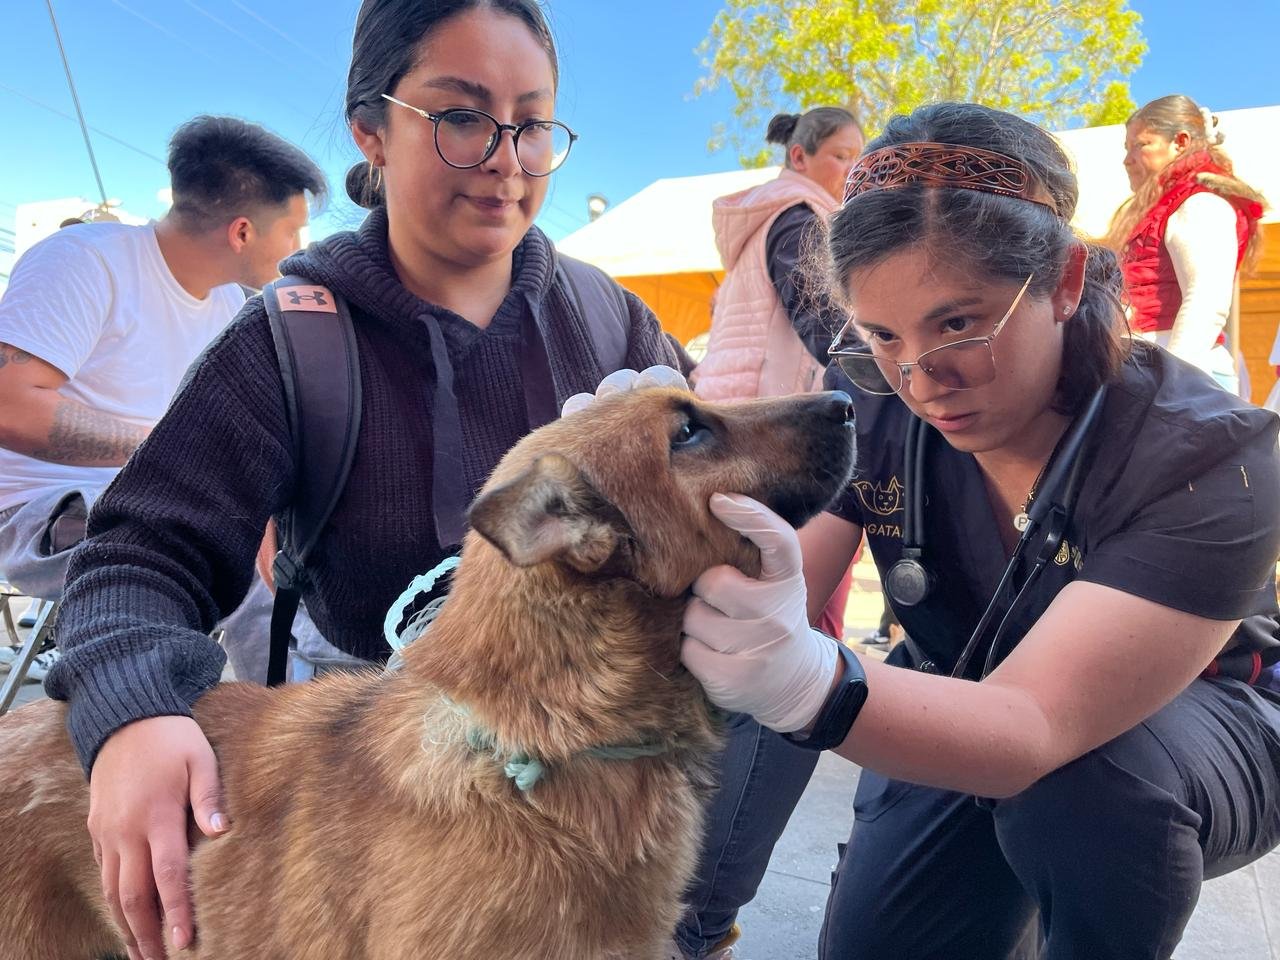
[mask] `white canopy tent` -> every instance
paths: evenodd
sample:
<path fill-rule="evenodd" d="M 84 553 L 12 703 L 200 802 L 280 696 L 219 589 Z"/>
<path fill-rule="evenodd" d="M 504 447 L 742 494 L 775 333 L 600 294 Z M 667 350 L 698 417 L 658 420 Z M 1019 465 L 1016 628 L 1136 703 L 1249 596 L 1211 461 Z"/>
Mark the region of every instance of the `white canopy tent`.
<path fill-rule="evenodd" d="M 777 167 L 696 176 L 659 179 L 558 243 L 560 251 L 599 266 L 645 300 L 672 334 L 685 342 L 710 327 L 710 299 L 723 274 L 711 227 L 711 203 L 716 197 L 742 190 L 777 176 Z M 1246 283 L 1242 300 L 1242 338 L 1245 357 L 1267 384 L 1266 359 L 1280 314 L 1280 105 L 1221 112 L 1219 126 L 1239 176 L 1269 197 L 1274 205 L 1268 214 L 1270 249 L 1256 279 Z M 1104 232 L 1114 211 L 1130 194 L 1123 166 L 1124 127 L 1114 125 L 1059 132 L 1055 134 L 1075 163 L 1082 191 L 1073 223 L 1084 235 L 1097 236 Z"/>

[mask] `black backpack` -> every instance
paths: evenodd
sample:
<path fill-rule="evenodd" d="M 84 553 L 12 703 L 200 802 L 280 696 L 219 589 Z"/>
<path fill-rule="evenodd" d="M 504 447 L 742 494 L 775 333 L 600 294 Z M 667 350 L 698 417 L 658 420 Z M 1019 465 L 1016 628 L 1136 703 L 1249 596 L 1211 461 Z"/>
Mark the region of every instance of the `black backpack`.
<path fill-rule="evenodd" d="M 297 494 L 277 526 L 279 548 L 272 565 L 275 593 L 271 622 L 267 685 L 279 685 L 285 678 L 291 631 L 305 582 L 307 562 L 344 489 L 355 453 L 361 418 L 361 388 L 357 342 L 346 302 L 327 288 L 293 275 L 269 283 L 263 292 L 283 384 L 287 416 L 300 478 Z M 588 331 L 601 368 L 607 372 L 624 367 L 631 319 L 623 291 L 600 270 L 568 257 L 558 257 L 555 273 L 561 288 L 570 292 Z"/>

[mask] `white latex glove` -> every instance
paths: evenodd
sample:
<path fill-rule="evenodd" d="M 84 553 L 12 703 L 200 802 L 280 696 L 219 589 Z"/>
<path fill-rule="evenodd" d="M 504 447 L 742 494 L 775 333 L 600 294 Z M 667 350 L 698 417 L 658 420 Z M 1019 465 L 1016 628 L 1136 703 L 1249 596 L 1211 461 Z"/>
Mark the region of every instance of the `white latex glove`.
<path fill-rule="evenodd" d="M 830 693 L 839 654 L 834 640 L 809 627 L 799 541 L 793 528 L 762 504 L 746 496 L 714 494 L 710 501 L 711 511 L 718 519 L 756 544 L 761 554 L 761 579 L 751 579 L 732 566 L 717 566 L 703 573 L 693 585 L 694 596 L 685 612 L 681 660 L 702 684 L 710 700 L 726 710 L 750 714 L 763 725 L 783 734 L 803 729 L 813 721 Z"/>
<path fill-rule="evenodd" d="M 594 393 L 578 393 L 568 398 L 562 407 L 561 416 L 566 416 L 584 409 L 597 399 L 616 393 L 649 387 L 671 387 L 689 389 L 687 382 L 679 370 L 663 365 L 656 365 L 639 372 L 626 368 L 611 373 L 602 380 Z"/>

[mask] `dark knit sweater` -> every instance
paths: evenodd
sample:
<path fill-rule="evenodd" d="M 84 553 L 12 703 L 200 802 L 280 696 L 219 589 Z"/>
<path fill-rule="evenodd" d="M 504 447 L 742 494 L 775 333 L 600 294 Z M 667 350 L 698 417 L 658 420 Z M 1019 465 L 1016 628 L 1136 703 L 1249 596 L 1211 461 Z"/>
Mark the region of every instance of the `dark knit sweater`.
<path fill-rule="evenodd" d="M 267 522 L 289 503 L 297 478 L 278 367 L 265 310 L 259 297 L 252 299 L 200 360 L 162 420 L 93 507 L 87 539 L 72 555 L 57 633 L 63 657 L 48 679 L 49 695 L 68 701 L 70 734 L 87 771 L 105 738 L 130 721 L 159 715 L 189 715 L 196 699 L 219 679 L 225 656 L 208 635 L 216 622 L 240 604 L 254 575 L 253 560 Z M 554 277 L 554 247 L 533 227 L 514 253 L 512 287 L 486 330 L 419 299 L 399 282 L 388 256 L 385 211 L 374 211 L 358 231 L 332 236 L 285 262 L 283 269 L 329 287 L 348 299 L 359 345 L 362 386 L 362 426 L 348 486 L 308 565 L 312 580 L 303 595 L 309 612 L 326 639 L 348 653 L 378 661 L 388 654 L 380 628 L 386 609 L 414 576 L 430 569 L 447 554 L 436 541 L 431 502 L 434 374 L 426 318 L 435 315 L 447 346 L 464 438 L 458 455 L 472 496 L 504 453 L 529 430 L 520 360 L 521 332 L 532 318 L 545 345 L 557 401 L 594 388 L 604 375 L 585 324 Z M 636 369 L 675 360 L 653 314 L 629 292 L 630 332 L 627 365 Z"/>

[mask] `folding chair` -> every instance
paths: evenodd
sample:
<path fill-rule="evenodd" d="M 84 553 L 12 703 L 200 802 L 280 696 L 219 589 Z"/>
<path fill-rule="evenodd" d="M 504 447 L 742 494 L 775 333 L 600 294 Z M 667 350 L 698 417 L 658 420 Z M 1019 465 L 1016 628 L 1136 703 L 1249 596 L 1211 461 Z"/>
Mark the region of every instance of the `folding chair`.
<path fill-rule="evenodd" d="M 0 716 L 8 711 L 36 656 L 53 646 L 53 629 L 59 605 L 56 601 L 43 601 L 35 617 L 35 622 L 25 641 L 21 640 L 13 618 L 11 606 L 14 600 L 23 596 L 7 583 L 0 582 L 0 614 L 11 645 L 20 646 L 18 654 L 0 688 Z"/>

